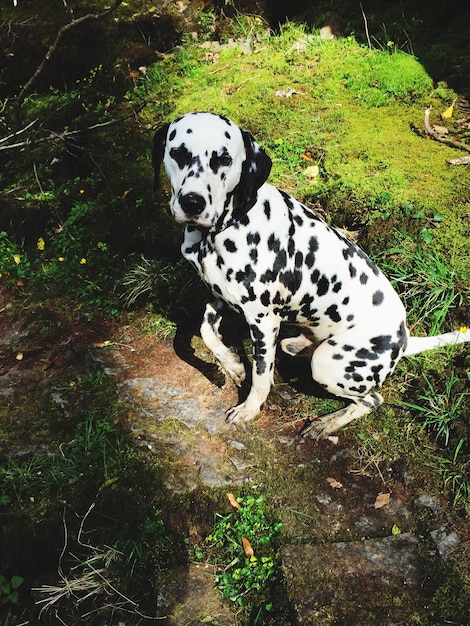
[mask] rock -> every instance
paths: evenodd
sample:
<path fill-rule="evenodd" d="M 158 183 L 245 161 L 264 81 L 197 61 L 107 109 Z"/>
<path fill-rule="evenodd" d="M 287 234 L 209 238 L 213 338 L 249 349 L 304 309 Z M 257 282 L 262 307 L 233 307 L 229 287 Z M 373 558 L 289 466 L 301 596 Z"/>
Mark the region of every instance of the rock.
<path fill-rule="evenodd" d="M 445 527 L 442 526 L 437 529 L 430 532 L 432 538 L 435 544 L 439 554 L 441 558 L 445 560 L 449 557 L 453 550 L 460 542 L 460 537 L 455 531 L 447 532 Z"/>
<path fill-rule="evenodd" d="M 226 626 L 231 626 L 239 623 L 229 604 L 223 600 L 219 590 L 215 587 L 212 572 L 208 566 L 191 564 L 187 565 L 173 569 L 173 582 L 167 590 L 160 590 L 159 605 L 163 605 L 161 614 L 168 616 L 164 623 L 170 626 L 195 626 L 203 624 L 222 624 Z"/>
<path fill-rule="evenodd" d="M 417 539 L 412 533 L 369 540 L 318 545 L 292 545 L 282 548 L 282 565 L 288 588 L 289 598 L 294 609 L 298 624 L 325 626 L 342 623 L 351 626 L 361 626 L 403 623 L 412 623 L 412 618 L 420 603 L 418 570 Z"/>
<path fill-rule="evenodd" d="M 415 504 L 421 507 L 428 508 L 436 515 L 440 511 L 440 507 L 435 497 L 429 495 L 423 494 L 415 499 Z"/>
<path fill-rule="evenodd" d="M 182 387 L 148 377 L 125 379 L 119 386 L 121 396 L 134 406 L 134 419 L 131 427 L 139 442 L 150 451 L 156 453 L 163 449 L 174 461 L 174 471 L 167 477 L 166 484 L 173 491 L 186 491 L 195 489 L 202 484 L 208 487 L 231 487 L 244 484 L 248 479 L 248 469 L 253 466 L 253 461 L 246 454 L 243 443 L 229 439 L 229 447 L 224 439 L 224 435 L 228 435 L 231 429 L 220 420 L 223 410 L 217 397 L 213 396 L 213 403 L 205 402 L 198 398 L 192 396 Z"/>

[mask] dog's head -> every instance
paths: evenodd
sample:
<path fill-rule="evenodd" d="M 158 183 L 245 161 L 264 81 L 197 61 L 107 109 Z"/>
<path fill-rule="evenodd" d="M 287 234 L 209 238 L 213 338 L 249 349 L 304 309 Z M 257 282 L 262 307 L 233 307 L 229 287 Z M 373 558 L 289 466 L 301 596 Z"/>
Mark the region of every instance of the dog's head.
<path fill-rule="evenodd" d="M 153 148 L 153 165 L 155 172 L 155 187 L 158 186 L 162 160 L 172 186 L 171 211 L 177 222 L 188 222 L 204 227 L 222 229 L 228 219 L 240 220 L 256 202 L 257 192 L 267 179 L 272 165 L 272 161 L 254 140 L 250 133 L 242 130 L 225 117 L 209 113 L 190 113 L 163 127 L 155 134 Z"/>

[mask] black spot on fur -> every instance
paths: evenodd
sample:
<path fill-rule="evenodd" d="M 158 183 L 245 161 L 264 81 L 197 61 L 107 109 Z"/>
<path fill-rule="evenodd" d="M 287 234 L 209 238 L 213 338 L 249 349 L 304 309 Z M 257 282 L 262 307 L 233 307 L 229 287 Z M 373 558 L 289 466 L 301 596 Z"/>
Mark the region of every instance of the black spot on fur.
<path fill-rule="evenodd" d="M 318 250 L 319 245 L 317 237 L 313 236 L 309 240 L 309 250 L 305 258 L 305 263 L 308 268 L 313 268 L 315 261 L 315 254 Z"/>
<path fill-rule="evenodd" d="M 375 383 L 378 384 L 381 382 L 380 372 L 383 368 L 383 366 L 384 365 L 380 364 L 378 365 L 370 367 L 373 374 L 373 378 Z"/>
<path fill-rule="evenodd" d="M 273 271 L 276 275 L 277 274 L 283 269 L 286 267 L 287 259 L 286 251 L 282 249 L 281 249 L 276 256 L 273 266 Z"/>
<path fill-rule="evenodd" d="M 264 291 L 260 298 L 260 300 L 263 306 L 265 307 L 269 307 L 270 303 L 270 294 L 268 290 Z"/>
<path fill-rule="evenodd" d="M 336 304 L 331 305 L 327 310 L 326 308 L 325 314 L 334 322 L 339 322 L 341 321 L 341 317 L 338 311 L 338 308 Z"/>
<path fill-rule="evenodd" d="M 373 294 L 372 300 L 372 304 L 375 306 L 380 306 L 384 301 L 384 295 L 382 291 L 378 290 Z"/>
<path fill-rule="evenodd" d="M 311 276 L 311 280 L 313 284 L 316 284 L 318 281 L 320 277 L 320 273 L 318 269 L 316 269 L 312 272 Z"/>
<path fill-rule="evenodd" d="M 258 245 L 260 242 L 260 234 L 255 232 L 255 233 L 250 232 L 247 236 L 247 241 L 248 245 Z"/>
<path fill-rule="evenodd" d="M 302 279 L 302 273 L 296 269 L 295 271 L 291 271 L 281 272 L 279 276 L 280 282 L 289 290 L 291 294 L 295 294 L 300 287 Z"/>
<path fill-rule="evenodd" d="M 225 248 L 228 252 L 233 253 L 237 251 L 237 249 L 236 245 L 234 241 L 230 239 L 225 239 L 223 243 Z"/>
<path fill-rule="evenodd" d="M 359 279 L 361 284 L 365 285 L 368 281 L 368 275 L 366 273 L 362 272 Z"/>
<path fill-rule="evenodd" d="M 274 234 L 271 234 L 268 239 L 268 249 L 278 253 L 281 247 L 279 239 L 276 238 Z"/>
<path fill-rule="evenodd" d="M 392 348 L 392 337 L 389 335 L 382 335 L 370 339 L 372 349 L 376 352 L 380 354 L 384 353 Z"/>
<path fill-rule="evenodd" d="M 328 292 L 329 288 L 329 281 L 328 279 L 324 274 L 320 279 L 317 284 L 317 294 L 318 296 L 322 296 L 326 294 Z"/>
<path fill-rule="evenodd" d="M 349 389 L 352 392 L 354 392 L 358 394 L 363 394 L 366 392 L 367 388 L 365 385 L 361 385 L 357 387 L 355 386 L 350 386 Z"/>
<path fill-rule="evenodd" d="M 242 283 L 247 289 L 251 285 L 256 278 L 256 274 L 250 265 L 247 264 L 243 270 L 239 270 L 235 275 L 235 280 L 240 283 Z"/>
<path fill-rule="evenodd" d="M 377 353 L 371 351 L 365 348 L 360 348 L 356 353 L 356 357 L 360 359 L 372 360 L 376 360 L 379 358 L 377 354 Z"/>

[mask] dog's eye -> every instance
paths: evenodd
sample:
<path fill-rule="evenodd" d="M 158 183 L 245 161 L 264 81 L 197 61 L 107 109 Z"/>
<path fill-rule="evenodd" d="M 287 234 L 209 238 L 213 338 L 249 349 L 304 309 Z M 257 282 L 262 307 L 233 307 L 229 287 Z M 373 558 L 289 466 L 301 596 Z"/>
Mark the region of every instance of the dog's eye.
<path fill-rule="evenodd" d="M 182 168 L 186 165 L 190 163 L 191 159 L 191 155 L 185 146 L 181 146 L 178 148 L 172 148 L 170 151 L 170 157 L 175 160 L 179 167 Z"/>
<path fill-rule="evenodd" d="M 214 151 L 210 160 L 210 166 L 212 170 L 216 173 L 220 167 L 227 167 L 231 165 L 232 161 L 231 157 L 226 153 L 219 155 Z"/>
<path fill-rule="evenodd" d="M 218 161 L 219 165 L 225 167 L 230 165 L 232 161 L 231 157 L 227 154 L 222 154 L 218 159 Z"/>

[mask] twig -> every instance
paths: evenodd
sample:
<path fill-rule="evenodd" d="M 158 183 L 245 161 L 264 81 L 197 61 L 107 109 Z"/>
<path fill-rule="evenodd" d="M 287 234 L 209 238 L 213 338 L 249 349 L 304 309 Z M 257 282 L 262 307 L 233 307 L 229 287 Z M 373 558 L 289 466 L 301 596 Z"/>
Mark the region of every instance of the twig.
<path fill-rule="evenodd" d="M 95 547 L 88 543 L 83 543 L 81 540 L 83 529 L 84 524 L 87 518 L 93 509 L 96 505 L 96 503 L 92 502 L 87 511 L 83 517 L 81 522 L 80 525 L 77 537 L 77 543 L 82 546 L 93 549 L 93 550 L 98 551 L 99 549 Z"/>
<path fill-rule="evenodd" d="M 369 50 L 370 49 L 372 48 L 371 43 L 368 27 L 367 17 L 366 16 L 361 2 L 360 5 L 365 27 L 365 31 L 368 43 Z"/>
<path fill-rule="evenodd" d="M 35 119 L 23 128 L 3 138 L 0 138 L 0 144 L 8 142 L 11 139 L 15 138 L 29 129 L 39 120 Z"/>
<path fill-rule="evenodd" d="M 424 118 L 424 123 L 426 132 L 434 139 L 439 142 L 452 146 L 452 147 L 470 152 L 470 145 L 460 142 L 438 135 L 432 127 L 429 120 L 431 108 L 431 106 L 425 109 Z"/>
<path fill-rule="evenodd" d="M 114 118 L 105 122 L 94 124 L 84 129 L 79 130 L 59 132 L 43 128 L 44 132 L 48 132 L 49 136 L 34 139 L 28 138 L 23 141 L 11 144 L 3 145 L 2 144 L 24 132 L 39 120 L 35 120 L 22 129 L 4 138 L 0 138 L 0 151 L 30 146 L 44 142 L 58 139 L 64 141 L 68 138 L 82 134 L 89 131 L 120 123 L 137 114 L 146 106 L 147 102 L 145 102 L 141 107 L 120 118 Z"/>

